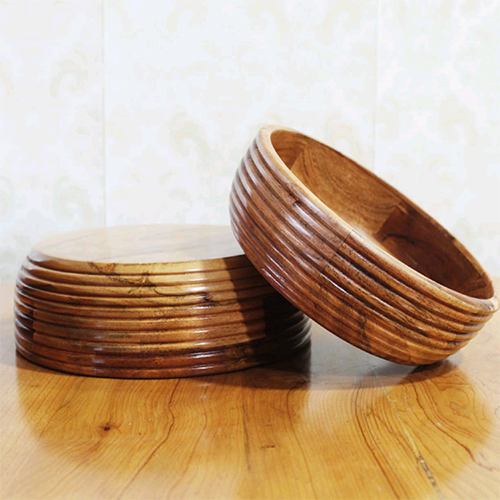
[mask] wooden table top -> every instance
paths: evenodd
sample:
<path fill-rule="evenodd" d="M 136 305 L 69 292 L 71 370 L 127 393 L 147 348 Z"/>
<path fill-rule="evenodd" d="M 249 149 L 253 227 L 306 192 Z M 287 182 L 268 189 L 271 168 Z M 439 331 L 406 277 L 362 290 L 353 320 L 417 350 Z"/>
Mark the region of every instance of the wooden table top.
<path fill-rule="evenodd" d="M 307 353 L 286 362 L 229 374 L 177 380 L 120 380 L 77 377 L 40 368 L 15 355 L 12 306 L 13 286 L 4 286 L 1 291 L 0 410 L 0 497 L 6 499 L 132 499 L 181 498 L 226 499 L 235 498 L 314 499 L 339 498 L 354 499 L 498 499 L 500 495 L 500 340 L 500 314 L 496 315 L 467 347 L 439 365 L 423 368 L 401 366 L 367 355 L 314 324 L 312 346 Z"/>

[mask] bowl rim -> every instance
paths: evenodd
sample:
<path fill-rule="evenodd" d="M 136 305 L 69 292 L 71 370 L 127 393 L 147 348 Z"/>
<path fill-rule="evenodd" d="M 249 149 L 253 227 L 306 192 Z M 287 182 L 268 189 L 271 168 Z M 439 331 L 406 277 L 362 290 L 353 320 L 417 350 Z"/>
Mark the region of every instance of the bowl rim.
<path fill-rule="evenodd" d="M 496 294 L 491 278 L 474 256 L 451 233 L 432 217 L 398 190 L 371 171 L 332 147 L 305 134 L 290 128 L 276 125 L 266 125 L 259 130 L 256 141 L 259 150 L 268 163 L 272 164 L 285 179 L 293 185 L 326 216 L 348 233 L 348 237 L 354 239 L 360 247 L 376 257 L 376 264 L 394 279 L 401 281 L 401 275 L 410 280 L 413 287 L 417 285 L 420 290 L 430 297 L 436 297 L 445 304 L 460 308 L 473 309 L 472 313 L 478 314 L 492 314 L 499 309 L 499 300 Z M 425 216 L 426 223 L 432 224 L 449 236 L 458 250 L 464 255 L 483 279 L 491 284 L 493 292 L 490 298 L 474 297 L 444 285 L 424 275 L 398 259 L 382 247 L 376 244 L 369 238 L 346 221 L 324 202 L 299 179 L 283 161 L 274 147 L 271 136 L 278 131 L 286 132 L 303 137 L 312 142 L 324 146 L 345 158 L 359 168 L 362 173 L 373 178 L 387 188 L 420 214 Z"/>

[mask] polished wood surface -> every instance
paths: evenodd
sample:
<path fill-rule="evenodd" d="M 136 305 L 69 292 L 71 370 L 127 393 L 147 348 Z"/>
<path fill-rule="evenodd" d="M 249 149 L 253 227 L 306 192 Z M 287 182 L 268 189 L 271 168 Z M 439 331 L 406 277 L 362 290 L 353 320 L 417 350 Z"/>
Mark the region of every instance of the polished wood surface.
<path fill-rule="evenodd" d="M 266 304 L 270 307 L 277 303 L 282 303 L 284 299 L 278 294 L 261 295 L 256 297 L 239 298 L 239 300 L 220 301 L 216 303 L 208 301 L 192 304 L 162 305 L 151 300 L 143 306 L 131 307 L 121 301 L 113 306 L 108 304 L 95 306 L 52 301 L 40 299 L 29 295 L 17 287 L 16 292 L 17 297 L 16 304 L 21 302 L 25 305 L 34 307 L 40 311 L 46 311 L 85 317 L 118 319 L 122 318 L 135 319 L 160 318 L 185 317 L 212 314 L 229 313 L 257 308 L 261 308 Z"/>
<path fill-rule="evenodd" d="M 411 365 L 428 364 L 444 359 L 465 346 L 490 318 L 498 306 L 491 281 L 472 255 L 443 228 L 414 204 L 373 174 L 329 147 L 294 131 L 273 127 L 263 127 L 248 150 L 236 174 L 231 193 L 231 221 L 236 237 L 249 259 L 274 287 L 296 306 L 333 333 L 361 349 L 394 362 Z"/>
<path fill-rule="evenodd" d="M 110 228 L 63 234 L 38 244 L 26 259 L 17 277 L 14 306 L 17 350 L 26 358 L 45 367 L 77 374 L 103 377 L 136 378 L 181 377 L 238 370 L 283 358 L 304 348 L 309 341 L 310 321 L 268 284 L 240 251 L 229 226 L 159 225 Z M 155 260 L 173 258 L 172 262 Z"/>
<path fill-rule="evenodd" d="M 226 226 L 208 225 L 163 225 L 121 226 L 77 231 L 47 238 L 38 243 L 29 256 L 30 261 L 40 266 L 55 270 L 79 273 L 113 275 L 130 274 L 151 275 L 206 270 L 223 270 L 248 266 L 248 261 Z"/>
<path fill-rule="evenodd" d="M 247 323 L 256 320 L 270 320 L 268 312 L 268 305 L 264 299 L 261 305 L 251 309 L 242 308 L 233 312 L 224 311 L 224 308 L 220 307 L 221 313 L 203 314 L 203 310 L 195 307 L 196 314 L 188 314 L 184 317 L 178 316 L 170 317 L 166 316 L 154 318 L 128 318 L 124 319 L 114 318 L 98 318 L 91 315 L 85 316 L 62 314 L 40 310 L 29 306 L 19 300 L 17 295 L 15 303 L 16 312 L 21 316 L 30 320 L 33 327 L 45 323 L 54 326 L 81 328 L 110 331 L 121 330 L 143 331 L 148 330 L 168 330 L 178 328 L 194 328 L 220 326 L 234 324 Z M 273 300 L 273 318 L 277 318 L 281 315 L 288 317 L 297 312 L 296 308 L 284 300 Z"/>
<path fill-rule="evenodd" d="M 150 283 L 149 285 L 140 284 L 132 286 L 125 286 L 123 285 L 115 286 L 61 283 L 54 280 L 47 280 L 36 277 L 31 273 L 26 270 L 23 266 L 18 275 L 19 282 L 38 289 L 50 291 L 57 293 L 84 296 L 96 296 L 100 297 L 104 296 L 121 298 L 124 297 L 135 297 L 178 296 L 193 294 L 219 292 L 235 290 L 243 290 L 258 287 L 262 287 L 267 285 L 266 281 L 260 275 L 249 278 L 241 279 L 227 279 L 223 281 L 179 284 L 164 286 Z"/>
<path fill-rule="evenodd" d="M 83 284 L 95 286 L 121 286 L 125 287 L 136 286 L 147 286 L 151 285 L 160 286 L 191 284 L 210 284 L 218 282 L 224 282 L 230 280 L 234 281 L 252 278 L 260 276 L 257 270 L 247 262 L 244 267 L 212 271 L 208 270 L 204 270 L 200 272 L 189 272 L 179 271 L 178 273 L 160 274 L 90 274 L 59 271 L 40 266 L 35 264 L 28 259 L 23 264 L 23 269 L 35 277 L 58 283 L 62 283 L 82 285 Z"/>
<path fill-rule="evenodd" d="M 215 305 L 225 301 L 230 301 L 261 297 L 265 295 L 274 295 L 276 292 L 267 283 L 259 287 L 254 287 L 241 290 L 233 290 L 218 292 L 205 292 L 191 293 L 183 295 L 165 295 L 161 293 L 151 296 L 144 295 L 116 297 L 88 295 L 72 295 L 46 290 L 42 288 L 28 285 L 20 278 L 17 283 L 17 287 L 23 294 L 53 302 L 87 306 L 106 307 L 110 306 L 123 308 L 133 306 L 143 307 L 150 306 L 168 306 L 198 304 L 211 304 Z"/>
<path fill-rule="evenodd" d="M 500 315 L 495 316 L 468 347 L 439 364 L 414 369 L 376 358 L 346 343 L 314 324 L 311 349 L 284 362 L 227 374 L 188 379 L 124 380 L 81 377 L 44 369 L 15 354 L 12 286 L 1 287 L 0 340 L 0 498 L 5 499 L 94 499 L 148 500 L 168 498 L 201 499 L 347 499 L 351 500 L 432 499 L 497 500 L 500 496 L 500 424 L 498 412 L 500 397 Z"/>

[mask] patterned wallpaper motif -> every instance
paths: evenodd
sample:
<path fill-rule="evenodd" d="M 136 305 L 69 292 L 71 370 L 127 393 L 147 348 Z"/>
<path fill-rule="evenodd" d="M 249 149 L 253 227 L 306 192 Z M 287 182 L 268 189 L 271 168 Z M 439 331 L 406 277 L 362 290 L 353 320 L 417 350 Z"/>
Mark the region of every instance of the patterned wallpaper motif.
<path fill-rule="evenodd" d="M 3 281 L 13 281 L 22 258 L 37 240 L 52 233 L 107 224 L 178 222 L 228 223 L 228 196 L 233 174 L 245 149 L 261 125 L 273 122 L 298 129 L 332 145 L 384 177 L 437 218 L 468 246 L 492 274 L 500 275 L 500 223 L 499 218 L 500 164 L 498 148 L 499 112 L 499 10 L 493 1 L 442 1 L 364 0 L 344 2 L 322 1 L 234 1 L 19 0 L 0 3 L 0 93 L 2 101 L 0 147 L 0 275 Z"/>
<path fill-rule="evenodd" d="M 102 142 L 102 6 L 100 2 L 77 1 L 60 2 L 16 0 L 0 3 L 0 93 L 1 97 L 0 162 L 0 277 L 3 282 L 13 281 L 22 260 L 33 243 L 50 234 L 85 227 L 104 225 L 104 168 Z"/>
<path fill-rule="evenodd" d="M 377 112 L 377 131 L 375 172 L 396 186 L 449 229 L 493 274 L 500 275 L 500 151 L 499 147 L 500 117 L 500 39 L 499 35 L 500 9 L 497 1 L 434 1 L 418 2 L 381 2 L 379 35 L 380 43 Z"/>
<path fill-rule="evenodd" d="M 268 122 L 287 124 L 328 140 L 366 164 L 372 163 L 375 77 L 376 2 L 345 2 L 342 9 L 332 3 L 235 1 L 231 2 L 150 2 L 106 2 L 105 15 L 106 37 L 106 131 L 107 221 L 113 224 L 162 221 L 227 223 L 229 191 L 234 172 L 246 148 L 260 126 Z M 131 198 L 138 198 L 141 203 L 130 203 Z"/>

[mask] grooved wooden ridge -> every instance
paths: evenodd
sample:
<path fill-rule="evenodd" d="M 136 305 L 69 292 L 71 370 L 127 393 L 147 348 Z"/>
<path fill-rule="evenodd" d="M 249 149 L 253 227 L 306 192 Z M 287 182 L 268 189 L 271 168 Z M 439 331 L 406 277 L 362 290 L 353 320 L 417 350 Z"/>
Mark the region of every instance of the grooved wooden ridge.
<path fill-rule="evenodd" d="M 329 147 L 294 131 L 275 127 L 264 127 L 247 151 L 235 176 L 230 197 L 231 224 L 236 237 L 247 256 L 268 281 L 291 302 L 323 326 L 350 343 L 380 357 L 403 364 L 429 364 L 443 359 L 457 351 L 471 340 L 498 307 L 491 280 L 470 253 L 443 228 L 414 204 L 375 175 Z"/>

